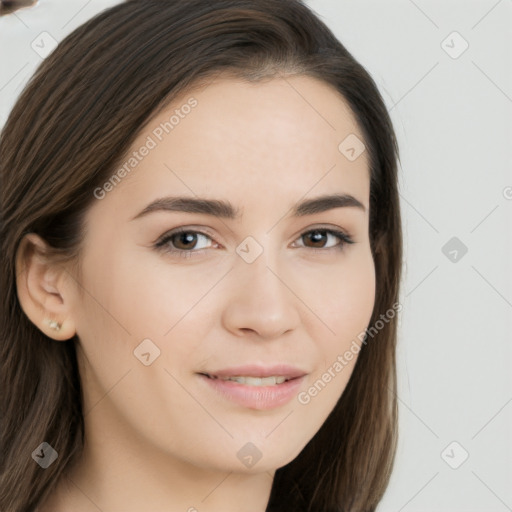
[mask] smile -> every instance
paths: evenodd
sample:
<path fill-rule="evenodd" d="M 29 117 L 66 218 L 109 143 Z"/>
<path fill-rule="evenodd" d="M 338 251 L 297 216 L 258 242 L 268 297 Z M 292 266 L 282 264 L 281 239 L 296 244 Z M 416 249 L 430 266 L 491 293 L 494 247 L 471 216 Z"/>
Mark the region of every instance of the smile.
<path fill-rule="evenodd" d="M 235 382 L 249 386 L 274 386 L 285 382 L 292 379 L 282 376 L 257 377 L 247 376 L 239 376 L 221 377 L 213 376 L 206 374 L 206 376 L 212 379 L 219 379 L 225 381 L 231 381 Z"/>

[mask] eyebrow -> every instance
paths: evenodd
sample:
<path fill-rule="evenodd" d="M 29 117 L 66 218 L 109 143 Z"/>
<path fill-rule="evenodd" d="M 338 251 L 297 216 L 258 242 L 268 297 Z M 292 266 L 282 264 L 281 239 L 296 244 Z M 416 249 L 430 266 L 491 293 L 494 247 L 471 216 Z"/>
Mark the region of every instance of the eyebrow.
<path fill-rule="evenodd" d="M 135 220 L 152 212 L 162 211 L 196 213 L 214 216 L 226 219 L 235 220 L 241 218 L 241 211 L 230 203 L 226 201 L 192 197 L 163 197 L 155 200 L 148 205 L 131 220 Z M 296 204 L 292 209 L 292 216 L 301 217 L 318 213 L 341 207 L 354 207 L 366 211 L 365 206 L 357 199 L 349 194 L 333 194 L 329 195 L 325 195 L 303 201 Z"/>

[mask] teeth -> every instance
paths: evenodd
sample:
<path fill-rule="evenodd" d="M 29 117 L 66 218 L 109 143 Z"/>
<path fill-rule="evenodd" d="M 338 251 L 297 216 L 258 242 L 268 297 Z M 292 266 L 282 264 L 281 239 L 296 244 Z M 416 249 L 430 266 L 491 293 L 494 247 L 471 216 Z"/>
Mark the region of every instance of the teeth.
<path fill-rule="evenodd" d="M 233 381 L 242 384 L 250 386 L 270 386 L 284 383 L 286 381 L 286 377 L 282 376 L 272 376 L 263 378 L 240 376 L 234 377 L 221 378 L 221 380 L 229 381 Z"/>

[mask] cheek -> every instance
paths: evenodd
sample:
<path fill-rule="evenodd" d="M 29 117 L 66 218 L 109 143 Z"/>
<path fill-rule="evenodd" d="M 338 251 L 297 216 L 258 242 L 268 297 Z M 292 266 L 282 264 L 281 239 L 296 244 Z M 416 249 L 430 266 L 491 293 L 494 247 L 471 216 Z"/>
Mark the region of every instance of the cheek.
<path fill-rule="evenodd" d="M 141 353 L 159 354 L 150 367 L 154 369 L 172 368 L 177 375 L 198 364 L 194 358 L 204 339 L 210 323 L 214 320 L 215 286 L 226 270 L 215 270 L 205 265 L 190 266 L 165 258 L 144 258 L 133 251 L 134 256 L 127 251 L 113 251 L 108 261 L 103 261 L 102 266 L 92 267 L 89 260 L 89 275 L 83 277 L 94 292 L 94 299 L 88 300 L 82 318 L 84 341 L 88 346 L 91 362 L 109 374 L 109 366 L 121 369 L 134 365 L 137 371 L 147 368 L 139 364 L 134 353 L 141 347 Z M 149 344 L 140 345 L 146 339 L 152 340 Z"/>
<path fill-rule="evenodd" d="M 119 241 L 112 238 L 112 240 L 91 240 L 82 262 L 81 288 L 83 293 L 74 306 L 76 313 L 76 327 L 81 346 L 86 358 L 84 364 L 97 382 L 91 385 L 91 390 L 95 386 L 108 390 L 131 368 L 140 364 L 135 357 L 134 350 L 145 338 L 156 339 L 161 335 L 162 327 L 156 324 L 156 317 L 152 316 L 154 309 L 154 300 L 151 296 L 150 285 L 146 281 L 146 268 L 137 265 L 137 258 L 133 257 L 134 250 L 128 251 Z M 94 249 L 102 246 L 101 250 Z"/>
<path fill-rule="evenodd" d="M 316 279 L 312 280 L 313 276 L 305 274 L 303 285 L 305 289 L 304 296 L 308 297 L 307 304 L 318 316 L 323 321 L 316 323 L 323 326 L 323 335 L 317 334 L 314 339 L 323 344 L 324 351 L 329 353 L 333 350 L 338 350 L 348 343 L 362 331 L 366 328 L 370 320 L 374 305 L 376 284 L 374 263 L 370 251 L 364 251 L 360 250 L 340 259 L 339 263 L 317 271 Z"/>
<path fill-rule="evenodd" d="M 309 383 L 314 389 L 308 388 L 304 401 L 300 402 L 305 404 L 309 398 L 315 398 L 315 407 L 326 412 L 333 407 L 347 385 L 362 347 L 362 339 L 370 321 L 374 306 L 376 285 L 374 264 L 371 252 L 354 255 L 345 265 L 341 264 L 332 268 L 325 286 L 310 297 L 310 306 L 318 315 L 323 322 L 311 320 L 310 325 L 311 338 L 315 341 L 319 357 L 319 363 Z"/>
<path fill-rule="evenodd" d="M 370 264 L 361 264 L 358 268 L 354 268 L 353 271 L 344 273 L 340 280 L 336 289 L 331 291 L 335 298 L 332 304 L 332 307 L 327 310 L 334 327 L 333 328 L 340 338 L 340 341 L 346 341 L 347 337 L 352 338 L 356 336 L 366 329 L 370 320 L 373 311 L 375 299 L 375 273 L 372 259 Z"/>

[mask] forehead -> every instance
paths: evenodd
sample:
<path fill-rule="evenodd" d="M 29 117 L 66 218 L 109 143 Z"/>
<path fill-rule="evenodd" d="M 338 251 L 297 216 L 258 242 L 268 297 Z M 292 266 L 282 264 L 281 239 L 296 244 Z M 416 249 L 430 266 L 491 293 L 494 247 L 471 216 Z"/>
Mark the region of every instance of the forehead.
<path fill-rule="evenodd" d="M 116 189 L 124 189 L 129 197 L 140 205 L 144 199 L 153 199 L 157 196 L 183 194 L 218 198 L 219 194 L 237 197 L 244 203 L 264 193 L 270 205 L 284 194 L 297 200 L 310 192 L 343 192 L 358 196 L 366 206 L 369 192 L 369 174 L 365 150 L 357 159 L 350 161 L 339 147 L 348 136 L 363 139 L 353 114 L 341 95 L 331 86 L 317 79 L 305 76 L 293 76 L 254 82 L 246 82 L 239 79 L 222 77 L 182 93 L 151 119 L 137 137 L 123 163 L 135 152 L 147 148 Z"/>
<path fill-rule="evenodd" d="M 182 94 L 154 118 L 138 139 L 152 133 L 162 142 L 174 140 L 181 147 L 199 147 L 207 144 L 209 151 L 219 158 L 226 157 L 243 156 L 246 161 L 254 159 L 261 163 L 267 156 L 273 160 L 280 157 L 290 162 L 302 159 L 318 161 L 319 153 L 324 152 L 328 154 L 338 150 L 339 141 L 352 134 L 362 137 L 354 115 L 342 95 L 329 84 L 312 77 L 299 75 L 248 83 L 239 79 L 222 77 Z M 194 107 L 188 107 L 193 101 Z"/>

